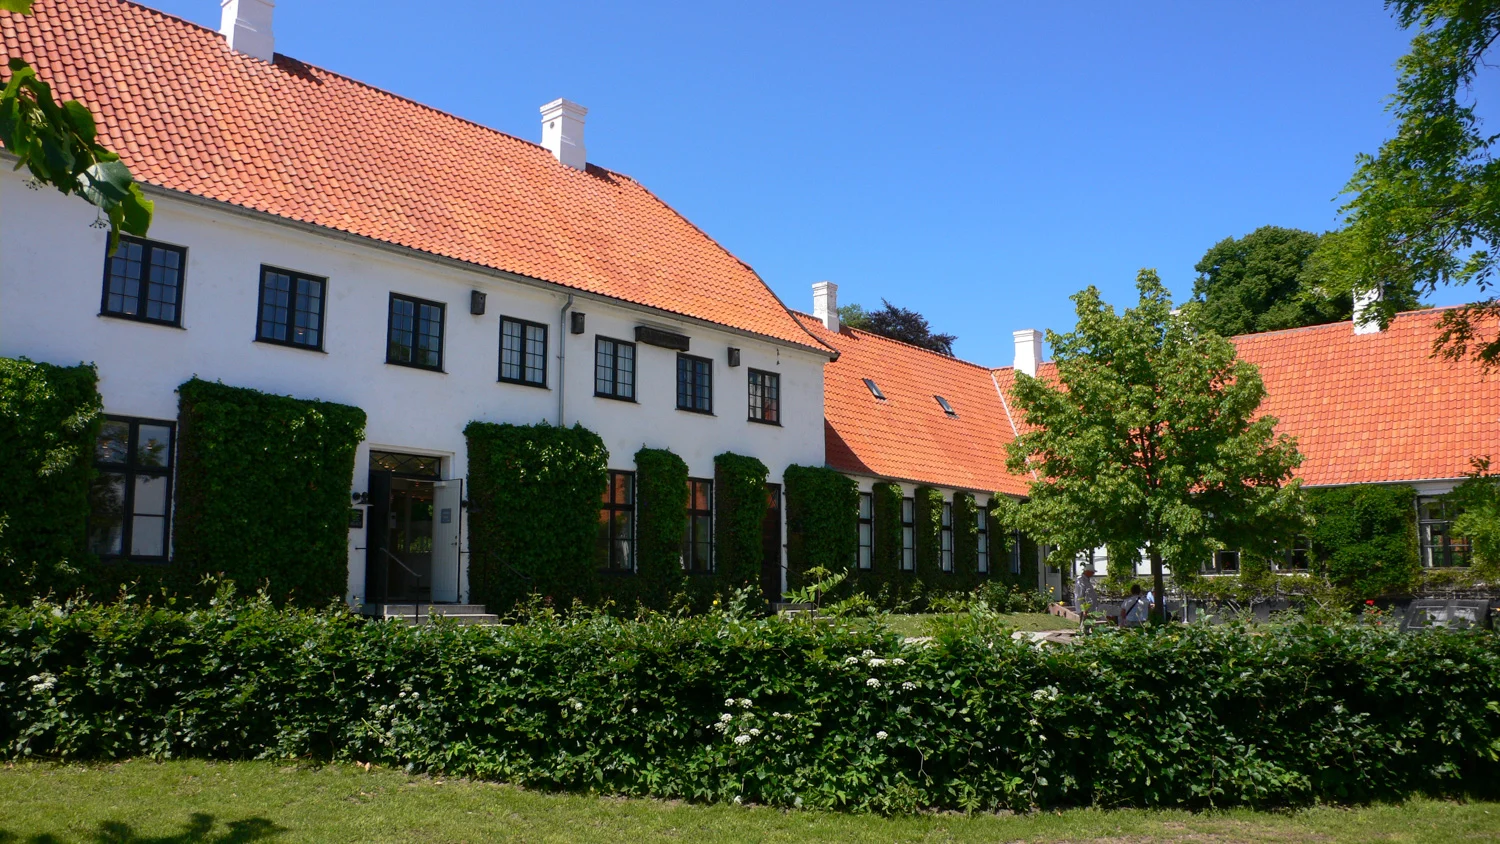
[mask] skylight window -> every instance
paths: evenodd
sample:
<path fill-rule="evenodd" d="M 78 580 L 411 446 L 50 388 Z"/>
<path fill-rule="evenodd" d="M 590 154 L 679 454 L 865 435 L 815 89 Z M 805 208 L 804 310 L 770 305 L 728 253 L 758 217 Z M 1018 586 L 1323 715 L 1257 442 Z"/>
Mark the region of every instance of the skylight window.
<path fill-rule="evenodd" d="M 883 401 L 887 399 L 872 379 L 866 378 L 862 380 L 873 396 L 877 399 Z"/>
<path fill-rule="evenodd" d="M 946 414 L 951 417 L 957 418 L 957 414 L 945 398 L 939 395 L 935 396 L 935 398 L 945 413 Z"/>

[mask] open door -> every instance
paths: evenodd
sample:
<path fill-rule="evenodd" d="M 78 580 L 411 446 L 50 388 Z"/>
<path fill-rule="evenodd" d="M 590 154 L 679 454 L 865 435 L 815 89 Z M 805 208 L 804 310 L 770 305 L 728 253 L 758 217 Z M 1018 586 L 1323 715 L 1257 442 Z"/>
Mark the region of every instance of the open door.
<path fill-rule="evenodd" d="M 392 473 L 388 471 L 372 469 L 369 474 L 369 506 L 366 516 L 366 574 L 365 601 L 372 604 L 386 602 L 388 595 L 388 553 L 389 525 L 391 517 Z"/>
<path fill-rule="evenodd" d="M 432 549 L 431 564 L 431 601 L 457 603 L 460 599 L 460 575 L 461 571 L 460 542 L 460 530 L 462 514 L 462 479 L 437 481 L 433 485 Z"/>
<path fill-rule="evenodd" d="M 766 484 L 767 507 L 763 520 L 763 554 L 761 578 L 761 585 L 764 597 L 770 603 L 782 601 L 783 579 L 782 501 L 780 484 Z"/>

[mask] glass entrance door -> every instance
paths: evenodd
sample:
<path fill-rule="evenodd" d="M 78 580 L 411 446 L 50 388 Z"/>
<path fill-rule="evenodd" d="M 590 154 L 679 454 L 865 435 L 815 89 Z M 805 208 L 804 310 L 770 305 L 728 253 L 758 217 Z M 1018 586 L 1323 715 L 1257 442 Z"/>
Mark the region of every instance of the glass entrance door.
<path fill-rule="evenodd" d="M 366 552 L 366 600 L 370 602 L 404 603 L 457 602 L 460 596 L 460 540 L 462 480 L 441 480 L 440 458 L 371 451 Z"/>

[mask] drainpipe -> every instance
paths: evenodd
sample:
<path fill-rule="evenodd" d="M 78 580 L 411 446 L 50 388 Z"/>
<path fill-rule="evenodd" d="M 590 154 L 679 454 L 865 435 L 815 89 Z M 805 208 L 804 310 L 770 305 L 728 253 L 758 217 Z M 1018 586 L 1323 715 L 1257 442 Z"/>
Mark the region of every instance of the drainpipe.
<path fill-rule="evenodd" d="M 558 355 L 559 364 L 557 425 L 561 428 L 564 424 L 566 383 L 565 379 L 566 345 L 568 333 L 567 317 L 574 303 L 574 295 L 570 293 L 560 312 L 559 322 Z"/>

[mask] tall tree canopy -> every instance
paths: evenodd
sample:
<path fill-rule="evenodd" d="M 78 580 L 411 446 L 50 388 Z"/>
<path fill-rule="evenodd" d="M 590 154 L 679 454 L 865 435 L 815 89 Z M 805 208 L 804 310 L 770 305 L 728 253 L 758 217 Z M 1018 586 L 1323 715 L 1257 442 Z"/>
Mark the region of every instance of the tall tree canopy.
<path fill-rule="evenodd" d="M 953 356 L 952 345 L 957 339 L 955 335 L 934 333 L 926 319 L 917 312 L 895 306 L 882 298 L 883 309 L 867 313 L 859 304 L 851 304 L 839 308 L 840 320 L 842 324 L 940 353 L 949 356 Z"/>
<path fill-rule="evenodd" d="M 1476 303 L 1445 313 L 1435 351 L 1455 360 L 1470 356 L 1489 366 L 1500 365 L 1500 301 L 1492 293 L 1500 234 L 1500 167 L 1493 153 L 1498 136 L 1484 133 L 1472 96 L 1475 79 L 1500 31 L 1500 0 L 1387 0 L 1386 4 L 1403 27 L 1417 29 L 1408 54 L 1399 59 L 1397 87 L 1388 107 L 1397 120 L 1396 135 L 1383 144 L 1376 156 L 1361 155 L 1347 190 L 1353 197 L 1343 209 L 1350 233 L 1337 263 L 1348 268 L 1361 290 L 1384 289 L 1397 284 L 1429 289 L 1441 284 L 1475 284 L 1481 297 Z M 1396 309 L 1387 302 L 1386 317 Z"/>
<path fill-rule="evenodd" d="M 1218 547 L 1268 552 L 1274 539 L 1290 535 L 1299 521 L 1300 505 L 1292 470 L 1301 462 L 1293 439 L 1274 433 L 1275 419 L 1256 415 L 1266 390 L 1254 365 L 1237 359 L 1234 344 L 1217 334 L 1201 332 L 1187 315 L 1175 314 L 1168 293 L 1153 270 L 1138 274 L 1139 304 L 1118 315 L 1093 286 L 1075 295 L 1077 326 L 1070 334 L 1047 333 L 1055 363 L 1056 379 L 1016 375 L 1015 402 L 1030 429 L 1009 445 L 1010 471 L 1034 473 L 1028 503 L 1007 506 L 1003 517 L 1013 527 L 1055 548 L 1053 559 L 1064 560 L 1096 547 L 1144 549 L 1150 559 L 1159 606 L 1164 606 L 1163 565 L 1170 565 L 1176 577 L 1191 577 Z"/>

